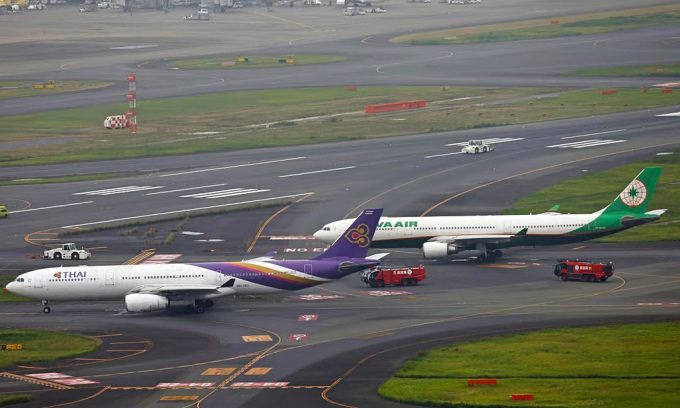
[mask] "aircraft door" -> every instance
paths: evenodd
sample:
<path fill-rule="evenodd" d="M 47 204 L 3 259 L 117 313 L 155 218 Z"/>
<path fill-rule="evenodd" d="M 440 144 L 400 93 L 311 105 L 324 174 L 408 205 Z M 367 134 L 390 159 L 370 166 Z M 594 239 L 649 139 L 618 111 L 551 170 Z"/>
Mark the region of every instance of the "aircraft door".
<path fill-rule="evenodd" d="M 508 234 L 512 234 L 516 233 L 512 230 L 512 222 L 510 219 L 506 219 L 504 223 L 504 233 Z"/>
<path fill-rule="evenodd" d="M 108 286 L 114 286 L 115 284 L 115 275 L 114 271 L 106 271 L 105 281 L 105 285 Z"/>
<path fill-rule="evenodd" d="M 313 275 L 313 271 L 312 264 L 305 264 L 304 267 L 304 273 L 309 275 Z"/>
<path fill-rule="evenodd" d="M 37 288 L 42 288 L 43 286 L 43 272 L 36 272 L 34 278 L 34 287 Z"/>

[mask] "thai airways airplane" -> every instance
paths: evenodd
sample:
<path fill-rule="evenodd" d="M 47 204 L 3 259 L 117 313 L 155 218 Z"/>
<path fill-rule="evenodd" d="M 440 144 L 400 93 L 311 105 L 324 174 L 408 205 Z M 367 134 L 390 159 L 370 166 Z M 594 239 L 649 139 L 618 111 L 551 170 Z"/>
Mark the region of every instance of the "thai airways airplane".
<path fill-rule="evenodd" d="M 532 215 L 443 216 L 419 217 L 382 217 L 371 245 L 376 248 L 421 248 L 425 259 L 443 258 L 466 250 L 475 250 L 482 253 L 476 258 L 479 263 L 494 261 L 502 256 L 501 248 L 521 246 L 533 246 L 556 245 L 583 241 L 610 235 L 629 228 L 657 220 L 666 210 L 657 210 L 646 212 L 662 169 L 658 167 L 650 167 L 643 170 L 607 207 L 590 214 L 559 214 L 557 205 L 544 213 Z M 329 243 L 334 241 L 352 220 L 346 219 L 327 224 L 314 234 L 315 238 Z"/>
<path fill-rule="evenodd" d="M 125 298 L 127 310 L 133 312 L 143 312 L 167 309 L 171 303 L 188 304 L 187 311 L 202 313 L 214 304 L 212 299 L 232 294 L 265 294 L 302 289 L 321 284 L 379 265 L 382 254 L 367 256 L 367 251 L 383 209 L 367 209 L 354 221 L 331 247 L 321 254 L 308 260 L 277 261 L 268 256 L 242 262 L 218 262 L 186 264 L 91 266 L 65 266 L 41 269 L 22 274 L 6 286 L 6 291 L 34 299 L 42 299 L 45 314 L 50 312 L 48 300 L 112 300 Z"/>

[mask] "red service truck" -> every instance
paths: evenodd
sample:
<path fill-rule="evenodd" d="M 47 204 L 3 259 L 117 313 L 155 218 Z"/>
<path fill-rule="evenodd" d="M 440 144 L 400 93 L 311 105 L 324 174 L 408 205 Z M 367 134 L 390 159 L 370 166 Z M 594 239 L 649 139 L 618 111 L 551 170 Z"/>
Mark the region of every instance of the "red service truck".
<path fill-rule="evenodd" d="M 387 267 L 381 266 L 372 268 L 361 273 L 360 276 L 362 281 L 373 287 L 383 287 L 386 285 L 390 285 L 413 286 L 417 285 L 426 278 L 425 266 L 421 266 L 399 267 Z"/>
<path fill-rule="evenodd" d="M 558 264 L 554 265 L 554 274 L 563 281 L 572 280 L 578 280 L 586 282 L 593 282 L 598 281 L 603 282 L 613 275 L 614 266 L 611 262 L 607 263 L 603 263 L 588 261 L 582 261 L 578 260 L 574 261 L 566 260 L 558 260 Z"/>

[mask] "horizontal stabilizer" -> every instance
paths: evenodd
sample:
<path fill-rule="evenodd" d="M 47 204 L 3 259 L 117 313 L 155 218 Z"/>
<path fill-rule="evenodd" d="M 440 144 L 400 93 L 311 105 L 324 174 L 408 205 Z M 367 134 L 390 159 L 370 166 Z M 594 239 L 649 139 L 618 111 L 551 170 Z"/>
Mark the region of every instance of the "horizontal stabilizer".
<path fill-rule="evenodd" d="M 629 215 L 623 216 L 620 220 L 621 225 L 625 227 L 631 227 L 640 225 L 655 221 L 659 219 L 660 217 L 666 210 L 656 210 L 645 213 L 643 216 L 635 216 Z"/>
<path fill-rule="evenodd" d="M 380 253 L 372 255 L 366 257 L 366 259 L 380 260 L 390 254 L 388 253 Z"/>

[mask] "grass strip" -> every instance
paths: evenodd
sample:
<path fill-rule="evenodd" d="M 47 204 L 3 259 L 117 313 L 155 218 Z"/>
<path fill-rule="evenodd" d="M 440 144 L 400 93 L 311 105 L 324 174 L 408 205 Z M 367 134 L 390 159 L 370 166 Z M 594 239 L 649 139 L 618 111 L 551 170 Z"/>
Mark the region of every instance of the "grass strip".
<path fill-rule="evenodd" d="M 624 408 L 634 408 L 642 406 L 666 407 L 677 406 L 680 398 L 675 391 L 680 385 L 680 348 L 674 346 L 680 331 L 680 322 L 669 323 L 621 325 L 570 329 L 554 329 L 455 344 L 423 353 L 403 365 L 399 372 L 379 389 L 379 394 L 386 399 L 420 405 L 443 407 L 505 407 L 509 406 L 554 407 L 590 407 L 613 406 Z M 498 386 L 467 386 L 466 379 L 474 378 L 498 378 Z M 534 395 L 534 401 L 510 401 L 510 394 L 530 393 Z"/>
<path fill-rule="evenodd" d="M 678 24 L 680 20 L 680 5 L 672 5 L 651 7 L 587 14 L 528 20 L 517 22 L 447 29 L 429 32 L 410 34 L 393 38 L 390 42 L 404 43 L 414 45 L 434 45 L 491 42 L 512 41 L 549 38 L 580 35 L 595 34 L 620 30 Z"/>
<path fill-rule="evenodd" d="M 575 70 L 564 74 L 567 76 L 625 76 L 648 77 L 680 77 L 680 64 L 654 64 L 652 65 L 631 66 L 621 67 L 593 68 Z"/>
<path fill-rule="evenodd" d="M 33 399 L 33 396 L 26 394 L 18 394 L 16 395 L 8 395 L 0 396 L 0 406 L 4 406 L 8 405 L 17 404 L 30 401 Z"/>
<path fill-rule="evenodd" d="M 48 81 L 0 81 L 0 100 L 4 100 L 16 98 L 49 95 L 59 93 L 66 93 L 83 91 L 107 87 L 113 85 L 113 82 L 90 81 L 67 81 L 55 81 L 54 88 L 43 88 L 37 89 L 33 86 L 45 83 Z"/>
<path fill-rule="evenodd" d="M 0 330 L 0 343 L 7 344 L 22 344 L 22 350 L 8 350 L 0 352 L 0 367 L 19 365 L 44 361 L 49 361 L 86 354 L 98 350 L 101 346 L 101 340 L 89 337 L 59 332 L 36 330 L 6 329 L 8 330 Z"/>
<path fill-rule="evenodd" d="M 600 95 L 598 90 L 574 91 L 556 88 L 415 87 L 359 87 L 354 91 L 339 87 L 241 92 L 140 102 L 138 107 L 139 133 L 131 134 L 126 130 L 105 130 L 98 121 L 106 115 L 127 109 L 124 105 L 96 107 L 28 115 L 0 117 L 0 127 L 7 142 L 24 142 L 38 140 L 68 140 L 63 143 L 46 144 L 39 149 L 26 147 L 0 150 L 0 165 L 30 165 L 220 151 L 365 139 L 506 125 L 601 114 L 669 105 L 680 105 L 680 92 L 663 94 L 660 89 L 619 89 L 617 95 Z M 380 114 L 367 114 L 363 112 L 366 105 L 409 100 L 427 100 L 428 108 Z M 81 141 L 67 141 L 79 132 Z"/>
<path fill-rule="evenodd" d="M 273 56 L 269 55 L 237 56 L 226 56 L 209 58 L 189 59 L 178 60 L 168 63 L 167 66 L 171 68 L 186 69 L 235 69 L 266 68 L 286 66 L 295 66 L 332 63 L 341 62 L 347 60 L 347 56 L 333 55 L 298 54 L 300 55 L 289 55 Z"/>
<path fill-rule="evenodd" d="M 659 209 L 669 209 L 659 221 L 636 227 L 595 241 L 600 242 L 637 242 L 674 241 L 679 239 L 678 232 L 680 220 L 680 191 L 677 187 L 680 177 L 680 149 L 675 149 L 671 155 L 659 156 L 653 159 L 628 164 L 559 183 L 531 194 L 517 201 L 508 209 L 504 210 L 501 214 L 519 214 L 540 213 L 546 211 L 555 204 L 559 204 L 561 213 L 590 213 L 601 209 L 608 205 L 644 167 L 661 166 L 663 170 L 648 210 Z"/>

